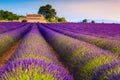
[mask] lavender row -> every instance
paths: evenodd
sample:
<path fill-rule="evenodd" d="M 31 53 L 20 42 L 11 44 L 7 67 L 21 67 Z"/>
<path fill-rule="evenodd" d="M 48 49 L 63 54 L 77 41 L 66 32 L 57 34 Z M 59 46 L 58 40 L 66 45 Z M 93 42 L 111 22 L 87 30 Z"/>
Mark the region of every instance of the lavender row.
<path fill-rule="evenodd" d="M 24 23 L 12 22 L 6 22 L 8 23 L 3 22 L 1 23 L 0 24 L 0 34 L 3 33 L 4 33 L 8 31 L 10 31 L 17 28 L 24 26 L 24 25 L 28 23 Z"/>
<path fill-rule="evenodd" d="M 0 55 L 7 50 L 17 41 L 22 38 L 25 34 L 26 33 L 28 32 L 30 28 L 29 29 L 30 25 L 31 24 L 28 24 L 24 26 L 18 29 L 17 29 L 3 33 L 4 34 L 0 34 Z"/>
<path fill-rule="evenodd" d="M 120 54 L 120 42 L 117 40 L 112 40 L 105 38 L 93 37 L 95 36 L 81 34 L 70 32 L 72 31 L 68 31 L 61 29 L 59 29 L 58 26 L 52 25 L 54 26 L 46 24 L 42 24 L 42 25 L 55 31 L 63 34 L 77 39 L 82 40 L 89 43 L 93 44 L 103 49 L 111 51 L 113 53 L 115 53 Z"/>
<path fill-rule="evenodd" d="M 82 34 L 80 33 L 85 34 L 89 34 L 94 36 L 109 37 L 119 38 L 120 36 L 120 24 L 111 24 L 97 23 L 91 24 L 93 23 L 64 23 L 56 24 L 56 23 L 52 25 L 55 25 L 59 26 L 59 27 L 64 29 L 69 30 L 76 33 L 76 32 Z"/>
<path fill-rule="evenodd" d="M 69 73 L 57 59 L 57 58 L 54 54 L 50 49 L 50 47 L 43 38 L 39 32 L 36 25 L 34 24 L 33 23 L 31 31 L 27 34 L 24 37 L 22 41 L 20 46 L 19 47 L 16 51 L 8 61 L 7 65 L 0 69 L 0 79 L 3 80 L 9 80 L 7 79 L 14 80 L 12 79 L 19 80 L 51 80 L 73 80 L 73 78 Z"/>
<path fill-rule="evenodd" d="M 75 80 L 109 80 L 109 76 L 111 75 L 112 77 L 112 72 L 115 70 L 116 72 L 117 70 L 111 67 L 110 73 L 107 73 L 108 70 L 107 70 L 102 74 L 100 75 L 103 75 L 102 78 L 95 79 L 94 76 L 100 73 L 97 73 L 96 69 L 100 69 L 98 68 L 103 65 L 112 63 L 112 62 L 120 60 L 118 56 L 111 53 L 103 50 L 93 45 L 87 43 L 83 41 L 78 40 L 64 35 L 53 31 L 47 28 L 40 24 L 39 23 L 39 28 L 42 33 L 42 34 L 45 38 L 52 46 L 58 53 L 61 59 L 65 65 L 69 68 L 70 72 L 72 72 L 74 76 Z M 119 64 L 116 65 L 119 67 Z"/>

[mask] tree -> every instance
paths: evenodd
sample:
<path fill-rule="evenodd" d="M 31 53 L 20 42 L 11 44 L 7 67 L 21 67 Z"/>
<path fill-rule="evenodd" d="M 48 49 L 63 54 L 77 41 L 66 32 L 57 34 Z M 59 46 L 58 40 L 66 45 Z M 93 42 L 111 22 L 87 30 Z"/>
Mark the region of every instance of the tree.
<path fill-rule="evenodd" d="M 84 19 L 83 22 L 86 23 L 89 21 L 86 19 Z"/>
<path fill-rule="evenodd" d="M 20 19 L 18 18 L 22 16 L 20 16 L 15 14 L 9 11 L 0 10 L 0 20 L 15 20 Z"/>
<path fill-rule="evenodd" d="M 66 22 L 68 21 L 64 18 L 66 17 L 60 17 L 62 18 L 58 18 L 58 22 Z"/>
<path fill-rule="evenodd" d="M 67 20 L 66 21 L 65 17 L 58 18 L 60 17 L 56 16 L 57 13 L 55 9 L 54 10 L 50 4 L 46 4 L 48 5 L 42 6 L 40 7 L 38 11 L 38 15 L 39 14 L 45 15 L 44 16 L 47 20 L 49 22 L 66 22 Z"/>
<path fill-rule="evenodd" d="M 93 21 L 92 19 L 91 23 L 95 23 L 94 19 Z"/>
<path fill-rule="evenodd" d="M 38 11 L 38 14 L 43 14 L 44 15 L 46 19 L 50 19 L 56 17 L 56 13 L 57 14 L 55 10 L 55 8 L 54 10 L 50 4 L 46 4 L 48 5 L 42 6 L 40 7 Z"/>
<path fill-rule="evenodd" d="M 28 21 L 24 19 L 23 21 L 22 19 L 22 22 L 26 22 Z"/>

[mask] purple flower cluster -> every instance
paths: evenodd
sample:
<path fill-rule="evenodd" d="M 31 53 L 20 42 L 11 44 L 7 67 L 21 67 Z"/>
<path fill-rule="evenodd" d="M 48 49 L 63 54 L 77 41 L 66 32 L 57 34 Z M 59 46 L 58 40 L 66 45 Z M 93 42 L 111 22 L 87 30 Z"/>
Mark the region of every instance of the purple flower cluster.
<path fill-rule="evenodd" d="M 119 80 L 120 76 L 120 69 L 119 71 L 120 65 L 120 61 L 119 60 L 115 61 L 117 60 L 113 61 L 113 62 L 102 65 L 97 68 L 94 68 L 94 69 L 92 73 L 94 75 L 93 78 L 92 80 L 100 80 L 98 79 L 106 80 L 104 79 L 109 80 Z M 94 73 L 95 73 L 96 74 L 94 74 Z"/>
<path fill-rule="evenodd" d="M 10 63 L 9 63 L 3 67 L 0 71 L 0 80 L 14 80 L 12 79 L 19 80 L 72 80 L 74 79 L 70 76 L 69 76 L 67 71 L 65 71 L 65 69 L 61 67 L 57 66 L 52 63 L 47 63 L 42 60 L 32 59 L 33 58 L 29 59 L 26 59 L 20 60 Z"/>
<path fill-rule="evenodd" d="M 118 61 L 119 59 L 118 55 L 113 54 L 108 51 L 103 50 L 93 45 L 77 39 L 61 34 L 54 31 L 48 28 L 47 28 L 41 24 L 39 24 L 39 27 L 40 31 L 44 37 L 58 53 L 61 59 L 64 63 L 67 67 L 68 65 L 69 70 L 73 73 L 75 80 L 91 80 L 94 75 L 93 76 L 93 71 L 95 68 L 99 68 L 100 66 L 105 64 L 109 64 L 114 61 Z M 94 73 L 95 74 L 97 74 L 95 70 Z M 104 74 L 106 75 L 110 74 L 108 73 Z M 100 79 L 95 79 L 98 80 L 103 80 L 99 78 Z"/>

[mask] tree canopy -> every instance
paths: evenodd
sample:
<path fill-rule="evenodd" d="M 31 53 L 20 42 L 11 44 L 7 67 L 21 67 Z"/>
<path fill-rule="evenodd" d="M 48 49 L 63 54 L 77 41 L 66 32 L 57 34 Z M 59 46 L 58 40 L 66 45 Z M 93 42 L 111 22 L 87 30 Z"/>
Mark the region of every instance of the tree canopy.
<path fill-rule="evenodd" d="M 88 21 L 89 20 L 85 19 L 81 22 L 87 23 Z"/>
<path fill-rule="evenodd" d="M 16 20 L 20 18 L 18 17 L 22 17 L 24 16 L 20 16 L 13 13 L 9 11 L 0 10 L 0 20 Z"/>
<path fill-rule="evenodd" d="M 40 7 L 38 11 L 38 14 L 40 14 L 44 15 L 46 19 L 50 22 L 66 22 L 67 20 L 63 17 L 59 18 L 58 16 L 57 18 L 57 13 L 55 9 L 54 10 L 50 4 L 46 4 L 48 5 L 42 6 Z"/>
<path fill-rule="evenodd" d="M 55 17 L 57 13 L 56 14 L 55 8 L 54 10 L 50 4 L 46 4 L 48 5 L 42 6 L 40 7 L 38 13 L 39 14 L 43 14 L 44 15 L 46 19 L 53 18 Z"/>
<path fill-rule="evenodd" d="M 95 23 L 94 19 L 93 21 L 92 19 L 91 23 Z"/>

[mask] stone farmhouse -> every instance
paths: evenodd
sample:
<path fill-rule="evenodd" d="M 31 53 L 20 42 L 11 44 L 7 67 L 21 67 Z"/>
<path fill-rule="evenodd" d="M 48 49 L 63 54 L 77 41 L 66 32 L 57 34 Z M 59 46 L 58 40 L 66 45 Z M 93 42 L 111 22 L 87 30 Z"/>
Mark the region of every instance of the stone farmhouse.
<path fill-rule="evenodd" d="M 45 23 L 47 22 L 45 18 L 42 14 L 27 14 L 25 18 L 19 18 L 19 22 L 22 22 L 23 20 L 27 20 L 27 22 L 35 22 L 38 23 L 36 22 Z"/>

